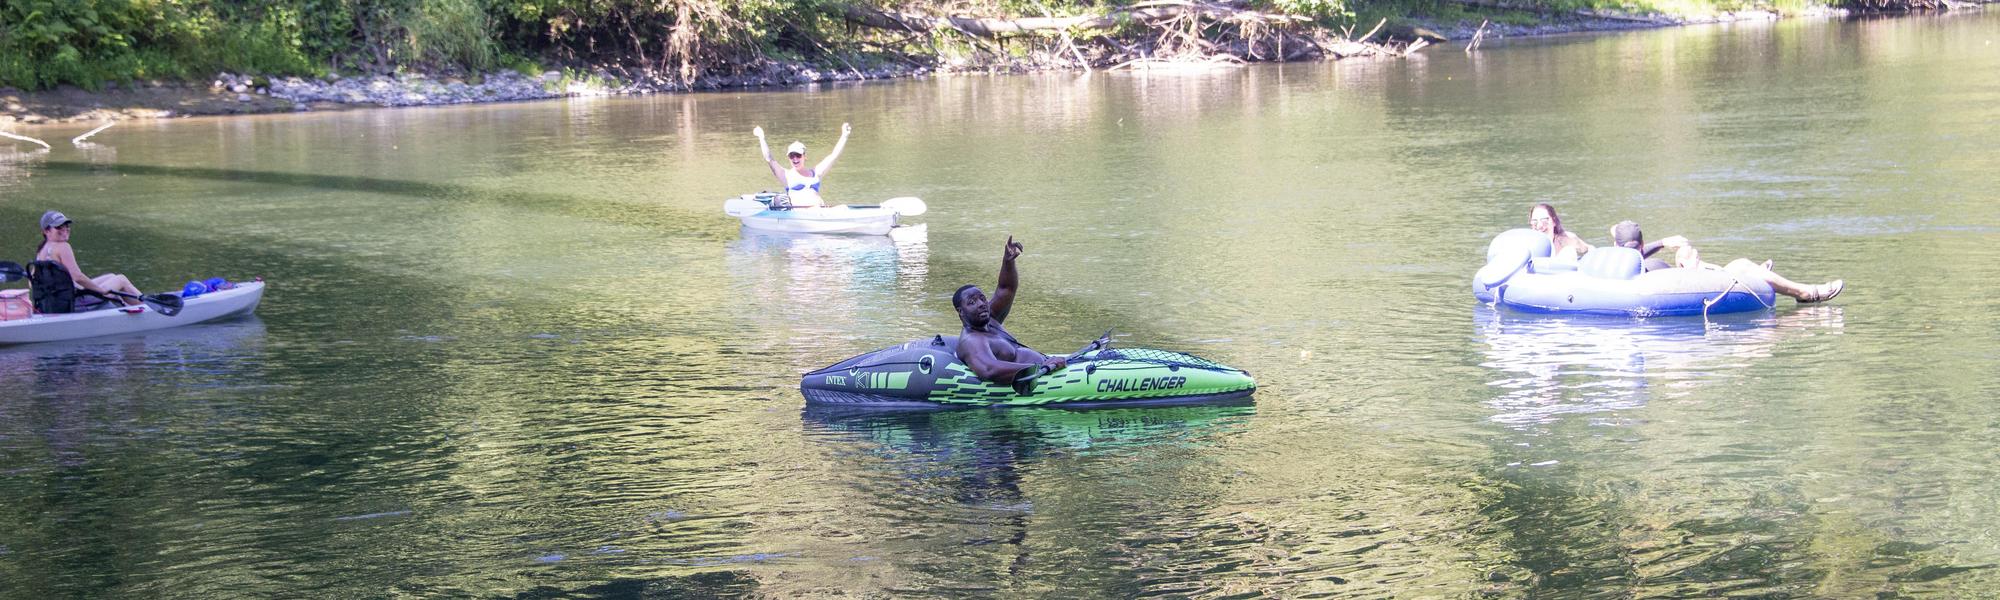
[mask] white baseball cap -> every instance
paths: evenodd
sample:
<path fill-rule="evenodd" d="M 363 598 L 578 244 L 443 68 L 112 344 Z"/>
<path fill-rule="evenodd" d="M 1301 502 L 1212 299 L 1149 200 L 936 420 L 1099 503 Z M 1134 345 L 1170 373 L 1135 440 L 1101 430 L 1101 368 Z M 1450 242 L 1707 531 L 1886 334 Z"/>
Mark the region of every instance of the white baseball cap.
<path fill-rule="evenodd" d="M 805 154 L 806 147 L 802 141 L 793 141 L 787 148 L 787 154 Z"/>

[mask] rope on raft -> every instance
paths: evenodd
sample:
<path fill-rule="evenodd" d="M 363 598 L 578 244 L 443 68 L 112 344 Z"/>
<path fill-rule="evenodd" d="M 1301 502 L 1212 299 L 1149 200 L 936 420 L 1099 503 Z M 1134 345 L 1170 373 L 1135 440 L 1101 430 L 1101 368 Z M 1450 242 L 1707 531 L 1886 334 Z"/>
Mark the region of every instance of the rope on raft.
<path fill-rule="evenodd" d="M 1733 282 L 1714 299 L 1703 299 L 1703 310 L 1702 314 L 1705 327 L 1712 326 L 1709 317 L 1709 310 L 1712 305 L 1721 301 L 1731 291 L 1742 285 L 1742 280 L 1733 273 L 1730 273 Z M 1743 290 L 1767 309 L 1775 309 L 1775 303 L 1766 303 L 1756 294 L 1743 285 Z"/>

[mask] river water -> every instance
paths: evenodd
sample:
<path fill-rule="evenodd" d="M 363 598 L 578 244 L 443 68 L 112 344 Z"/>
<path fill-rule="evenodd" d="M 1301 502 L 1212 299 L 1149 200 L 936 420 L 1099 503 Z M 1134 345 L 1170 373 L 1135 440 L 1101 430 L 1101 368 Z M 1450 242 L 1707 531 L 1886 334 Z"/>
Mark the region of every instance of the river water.
<path fill-rule="evenodd" d="M 201 276 L 266 277 L 271 287 L 256 318 L 140 336 L 0 350 L 0 597 L 740 596 L 1035 597 L 1974 597 L 2000 595 L 2000 350 L 1999 247 L 2000 13 L 1939 18 L 1788 22 L 1509 41 L 1472 54 L 1441 47 L 1408 60 L 1269 65 L 1209 72 L 974 76 L 794 90 L 124 123 L 91 139 L 99 146 L 0 156 L 0 258 L 26 258 L 41 210 L 65 210 L 86 269 L 122 271 L 153 290 Z M 957 329 L 947 296 L 962 283 L 991 284 L 1008 235 L 1027 246 L 1012 330 L 1033 346 L 1060 353 L 1113 328 L 1122 344 L 1175 348 L 1249 369 L 1261 382 L 1253 404 L 1146 409 L 830 414 L 803 411 L 798 374 L 864 351 Z M 1593 243 L 1621 218 L 1694 239 L 1711 259 L 1752 256 L 1801 281 L 1847 280 L 1837 301 L 1718 319 L 1551 319 L 1494 310 L 1472 300 L 1468 285 L 1491 235 L 1522 225 L 1540 200 Z M 744 232 L 719 210 L 723 198 L 770 186 L 749 129 L 826 152 L 844 121 L 856 132 L 825 187 L 836 202 L 921 195 L 932 210 L 894 237 L 781 237 Z M 27 131 L 66 140 L 82 127 Z"/>

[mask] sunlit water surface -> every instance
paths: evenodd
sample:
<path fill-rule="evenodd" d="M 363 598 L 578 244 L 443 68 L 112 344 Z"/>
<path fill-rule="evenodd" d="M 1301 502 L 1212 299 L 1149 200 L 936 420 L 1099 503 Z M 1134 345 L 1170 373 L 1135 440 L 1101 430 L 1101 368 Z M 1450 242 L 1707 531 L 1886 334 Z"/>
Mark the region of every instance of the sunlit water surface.
<path fill-rule="evenodd" d="M 1021 597 L 1978 597 L 2000 595 L 2000 405 L 2000 204 L 1993 201 L 2000 164 L 2000 14 L 1705 27 L 1436 49 L 1408 60 L 1262 66 L 1205 73 L 978 76 L 780 91 L 124 123 L 93 138 L 100 146 L 0 154 L 0 258 L 27 258 L 41 210 L 67 211 L 87 269 L 123 271 L 153 290 L 204 276 L 267 277 L 271 287 L 257 318 L 146 335 L 0 350 L 0 597 L 736 596 Z M 1123 344 L 1177 348 L 1249 369 L 1262 385 L 1250 404 L 1091 411 L 1028 410 L 895 414 L 803 411 L 797 375 L 860 352 L 957 329 L 947 295 L 964 282 L 990 285 L 1009 234 L 1027 246 L 1013 331 L 1043 350 L 1064 351 L 1112 328 Z M 1621 218 L 1695 239 L 1711 257 L 1772 258 L 1795 279 L 1850 283 L 1837 302 L 1717 319 L 1538 319 L 1477 305 L 1467 287 L 1490 236 L 1524 222 L 1538 200 L 1595 243 Z M 844 121 L 856 130 L 826 189 L 840 202 L 923 196 L 925 230 L 878 238 L 786 237 L 744 232 L 719 210 L 723 198 L 769 187 L 750 128 L 826 151 Z M 26 131 L 66 140 L 83 125 Z"/>

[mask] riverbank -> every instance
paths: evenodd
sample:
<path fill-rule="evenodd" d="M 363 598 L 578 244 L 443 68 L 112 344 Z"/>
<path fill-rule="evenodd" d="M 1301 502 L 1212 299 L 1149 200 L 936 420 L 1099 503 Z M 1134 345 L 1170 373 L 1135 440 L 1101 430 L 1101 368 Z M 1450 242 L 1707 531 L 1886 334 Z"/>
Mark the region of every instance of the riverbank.
<path fill-rule="evenodd" d="M 1801 18 L 1844 18 L 1846 9 L 1815 7 L 1789 14 L 1756 10 L 1684 16 L 1630 14 L 1588 10 L 1535 12 L 1531 23 L 1462 16 L 1453 19 L 1405 18 L 1350 39 L 1326 35 L 1298 36 L 1310 45 L 1278 53 L 1254 40 L 1214 46 L 1200 55 L 1180 54 L 1173 58 L 1145 58 L 1153 48 L 1136 48 L 1115 43 L 1084 49 L 1075 44 L 1045 47 L 996 59 L 931 57 L 867 65 L 776 62 L 739 74 L 706 76 L 689 83 L 656 71 L 609 66 L 583 70 L 544 71 L 534 74 L 505 70 L 479 75 L 416 72 L 385 75 L 268 78 L 222 73 L 205 82 L 148 81 L 88 91 L 69 85 L 39 92 L 0 87 L 0 127 L 74 122 L 251 114 L 516 101 L 582 96 L 675 93 L 919 77 L 961 73 L 1018 73 L 1035 71 L 1175 67 L 1219 68 L 1249 62 L 1401 58 L 1428 45 L 1563 34 Z M 1472 2 L 1473 6 L 1519 15 L 1523 11 L 1513 4 Z"/>

